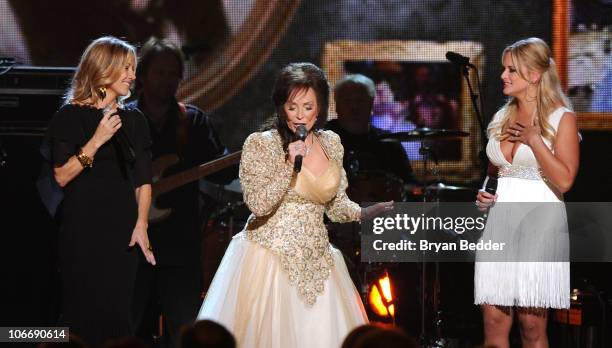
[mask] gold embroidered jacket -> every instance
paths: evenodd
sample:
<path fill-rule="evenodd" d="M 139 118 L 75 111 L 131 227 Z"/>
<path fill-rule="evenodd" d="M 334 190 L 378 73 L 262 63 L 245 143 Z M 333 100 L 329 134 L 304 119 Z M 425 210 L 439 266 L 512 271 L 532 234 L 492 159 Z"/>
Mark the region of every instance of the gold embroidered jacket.
<path fill-rule="evenodd" d="M 288 273 L 290 284 L 297 286 L 301 298 L 309 305 L 316 303 L 316 297 L 323 292 L 325 280 L 329 277 L 333 263 L 327 231 L 323 222 L 324 213 L 334 222 L 359 221 L 362 210 L 357 203 L 350 201 L 345 192 L 347 185 L 346 174 L 342 166 L 343 150 L 339 136 L 331 131 L 318 131 L 318 138 L 330 160 L 330 165 L 338 172 L 339 180 L 328 202 L 318 202 L 296 191 L 295 178 L 292 164 L 286 161 L 281 139 L 276 130 L 250 134 L 244 143 L 239 174 L 245 202 L 252 212 L 245 229 L 247 238 L 270 250 L 279 256 L 283 269 Z"/>

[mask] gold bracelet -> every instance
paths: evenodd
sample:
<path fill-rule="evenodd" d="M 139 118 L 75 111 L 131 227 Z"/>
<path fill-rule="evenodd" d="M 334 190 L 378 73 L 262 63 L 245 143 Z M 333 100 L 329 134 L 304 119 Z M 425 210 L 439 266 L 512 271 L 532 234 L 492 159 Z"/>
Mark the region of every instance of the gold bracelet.
<path fill-rule="evenodd" d="M 91 168 L 93 165 L 93 159 L 85 154 L 82 149 L 80 149 L 78 155 L 77 153 L 76 157 L 80 163 L 84 168 Z"/>

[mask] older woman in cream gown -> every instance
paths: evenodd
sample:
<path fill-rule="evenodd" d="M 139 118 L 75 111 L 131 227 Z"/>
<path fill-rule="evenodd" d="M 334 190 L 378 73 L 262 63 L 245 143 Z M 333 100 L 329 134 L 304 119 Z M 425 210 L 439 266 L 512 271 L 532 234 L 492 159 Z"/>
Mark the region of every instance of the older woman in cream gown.
<path fill-rule="evenodd" d="M 293 166 L 286 162 L 281 140 L 276 130 L 253 134 L 245 140 L 240 168 L 240 175 L 245 201 L 253 213 L 250 217 L 244 231 L 236 235 L 230 244 L 215 276 L 197 318 L 218 321 L 232 331 L 241 347 L 338 347 L 346 335 L 351 329 L 368 321 L 359 295 L 352 282 L 340 252 L 330 245 L 323 221 L 324 212 L 332 221 L 345 222 L 359 220 L 361 208 L 346 197 L 347 178 L 342 166 L 343 149 L 338 136 L 330 131 L 316 131 L 315 141 L 319 142 L 329 160 L 329 167 L 317 178 L 305 166 L 297 176 L 292 176 Z"/>

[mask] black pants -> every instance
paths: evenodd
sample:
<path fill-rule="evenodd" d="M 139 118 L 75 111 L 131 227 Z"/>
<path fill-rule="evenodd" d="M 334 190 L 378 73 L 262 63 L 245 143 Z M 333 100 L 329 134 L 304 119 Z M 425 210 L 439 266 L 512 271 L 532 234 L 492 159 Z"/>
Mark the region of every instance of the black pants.
<path fill-rule="evenodd" d="M 198 263 L 187 266 L 170 266 L 160 265 L 152 266 L 146 262 L 141 262 L 138 269 L 135 288 L 134 301 L 134 322 L 137 334 L 152 346 L 173 348 L 177 346 L 182 326 L 194 323 L 202 301 L 201 297 L 202 285 L 202 274 Z M 158 334 L 158 321 L 160 313 L 163 317 L 163 335 L 154 342 L 153 337 Z"/>

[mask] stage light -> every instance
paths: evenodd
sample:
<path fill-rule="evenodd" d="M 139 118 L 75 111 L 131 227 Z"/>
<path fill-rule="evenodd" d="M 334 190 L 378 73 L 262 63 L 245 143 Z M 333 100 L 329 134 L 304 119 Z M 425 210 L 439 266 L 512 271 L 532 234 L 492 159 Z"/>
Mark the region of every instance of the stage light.
<path fill-rule="evenodd" d="M 579 297 L 580 293 L 579 289 L 576 289 L 576 288 L 572 290 L 571 295 L 571 300 L 573 301 L 577 301 L 578 299 L 578 295 Z"/>
<path fill-rule="evenodd" d="M 395 318 L 395 308 L 393 302 L 394 302 L 392 286 L 387 272 L 386 272 L 380 277 L 370 286 L 369 299 L 369 304 L 374 312 L 381 317 L 388 317 Z"/>

